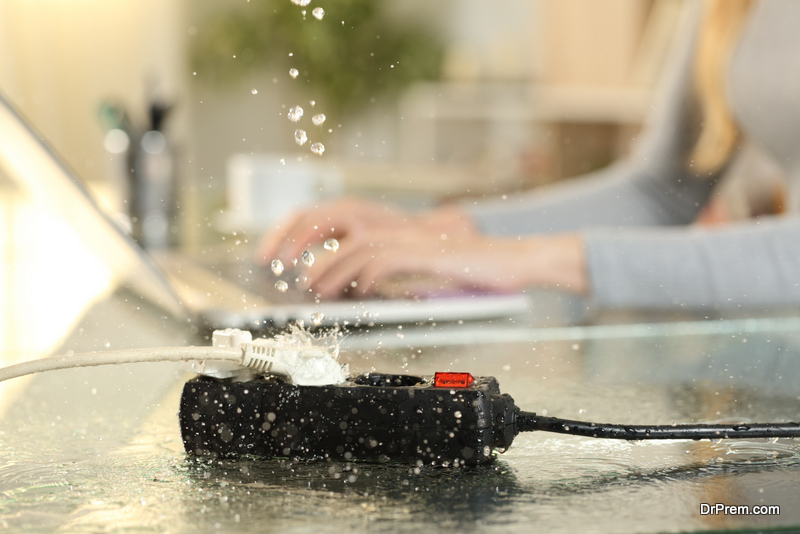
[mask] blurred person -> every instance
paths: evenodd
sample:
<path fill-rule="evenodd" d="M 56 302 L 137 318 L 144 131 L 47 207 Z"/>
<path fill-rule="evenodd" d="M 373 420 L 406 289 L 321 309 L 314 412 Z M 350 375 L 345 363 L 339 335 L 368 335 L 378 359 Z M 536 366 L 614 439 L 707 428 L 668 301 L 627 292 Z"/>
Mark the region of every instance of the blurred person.
<path fill-rule="evenodd" d="M 648 307 L 763 306 L 800 304 L 800 102 L 800 3 L 789 0 L 712 0 L 697 8 L 690 25 L 679 35 L 644 134 L 631 158 L 598 172 L 516 196 L 449 205 L 419 215 L 388 205 L 350 197 L 295 215 L 263 238 L 258 254 L 260 260 L 297 257 L 305 249 L 333 236 L 341 242 L 337 253 L 320 255 L 308 273 L 311 287 L 325 299 L 348 293 L 358 296 L 373 294 L 398 277 L 413 280 L 429 279 L 460 290 L 518 291 L 530 287 L 557 288 L 589 297 L 599 307 Z M 720 223 L 720 206 L 713 202 L 719 180 L 739 157 L 754 150 L 765 150 L 782 168 L 787 185 L 777 204 L 786 213 L 721 224 L 700 224 L 696 221 Z"/>

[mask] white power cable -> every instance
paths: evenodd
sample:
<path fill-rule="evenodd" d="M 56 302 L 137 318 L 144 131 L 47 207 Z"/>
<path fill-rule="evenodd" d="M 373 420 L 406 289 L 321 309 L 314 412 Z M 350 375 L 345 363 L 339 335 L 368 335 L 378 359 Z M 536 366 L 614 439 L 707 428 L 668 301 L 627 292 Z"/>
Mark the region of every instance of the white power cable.
<path fill-rule="evenodd" d="M 131 349 L 93 352 L 59 356 L 30 361 L 8 366 L 0 369 L 0 382 L 34 373 L 63 369 L 117 364 L 166 361 L 179 362 L 199 360 L 229 361 L 242 364 L 244 353 L 243 349 L 189 346 L 191 347 L 174 347 Z"/>

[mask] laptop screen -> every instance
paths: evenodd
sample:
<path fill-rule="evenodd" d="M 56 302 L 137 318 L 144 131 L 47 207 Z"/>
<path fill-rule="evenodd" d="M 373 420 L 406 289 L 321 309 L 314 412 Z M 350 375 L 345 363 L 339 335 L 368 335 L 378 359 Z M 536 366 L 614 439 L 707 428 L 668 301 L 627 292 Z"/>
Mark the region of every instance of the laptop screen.
<path fill-rule="evenodd" d="M 0 264 L 4 267 L 0 276 L 0 309 L 0 316 L 15 316 L 18 320 L 0 326 L 0 341 L 7 348 L 22 339 L 38 339 L 42 346 L 68 331 L 81 312 L 121 287 L 126 288 L 175 317 L 182 318 L 187 315 L 180 301 L 152 261 L 98 206 L 84 185 L 4 96 L 0 93 Z M 48 325 L 36 331 L 28 332 L 21 325 Z"/>

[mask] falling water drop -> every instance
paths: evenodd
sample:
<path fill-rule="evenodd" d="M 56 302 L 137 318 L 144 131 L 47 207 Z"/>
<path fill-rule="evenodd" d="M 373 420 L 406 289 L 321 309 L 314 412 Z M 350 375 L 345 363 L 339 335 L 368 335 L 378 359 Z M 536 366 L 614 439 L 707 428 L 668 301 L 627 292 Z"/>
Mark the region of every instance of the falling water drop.
<path fill-rule="evenodd" d="M 290 68 L 289 73 L 290 77 L 294 79 L 299 75 L 299 71 L 295 68 Z"/>
<path fill-rule="evenodd" d="M 327 117 L 323 114 L 317 114 L 312 117 L 312 123 L 317 126 L 321 125 L 325 122 L 326 118 Z"/>
<path fill-rule="evenodd" d="M 317 326 L 321 324 L 324 318 L 324 314 L 321 312 L 316 312 L 311 315 L 311 320 L 313 324 Z"/>
<path fill-rule="evenodd" d="M 284 266 L 280 259 L 276 259 L 271 262 L 271 269 L 273 273 L 277 276 L 281 275 L 284 270 Z"/>
<path fill-rule="evenodd" d="M 294 106 L 289 110 L 288 115 L 289 120 L 293 122 L 298 122 L 302 117 L 304 113 L 302 107 L 298 106 Z"/>
<path fill-rule="evenodd" d="M 298 130 L 295 130 L 294 136 L 296 143 L 297 144 L 301 146 L 305 144 L 306 143 L 308 139 L 307 135 L 305 131 L 301 129 L 296 129 Z"/>
<path fill-rule="evenodd" d="M 326 250 L 331 250 L 335 252 L 338 250 L 339 246 L 339 242 L 334 238 L 329 238 L 331 239 L 326 240 L 323 245 Z"/>
<path fill-rule="evenodd" d="M 278 291 L 282 292 L 286 292 L 288 288 L 288 284 L 284 281 L 280 280 L 276 282 L 275 287 Z"/>
<path fill-rule="evenodd" d="M 316 142 L 318 143 L 313 143 L 311 146 L 311 151 L 315 154 L 320 156 L 324 153 L 325 149 L 324 145 L 322 143 Z"/>
<path fill-rule="evenodd" d="M 308 250 L 307 250 L 302 253 L 302 261 L 305 265 L 309 266 L 313 265 L 315 259 L 313 253 Z"/>
<path fill-rule="evenodd" d="M 313 16 L 318 20 L 322 20 L 325 14 L 325 12 L 323 8 L 319 7 L 315 7 L 312 11 Z"/>

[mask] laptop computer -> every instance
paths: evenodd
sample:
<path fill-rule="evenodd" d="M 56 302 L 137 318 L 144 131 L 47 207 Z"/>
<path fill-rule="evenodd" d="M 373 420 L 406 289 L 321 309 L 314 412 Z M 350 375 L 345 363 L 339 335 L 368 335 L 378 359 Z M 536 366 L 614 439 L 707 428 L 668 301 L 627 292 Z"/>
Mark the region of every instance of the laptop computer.
<path fill-rule="evenodd" d="M 53 210 L 80 228 L 91 228 L 92 246 L 125 273 L 126 282 L 137 287 L 139 293 L 175 316 L 188 318 L 210 329 L 223 328 L 259 329 L 272 326 L 280 327 L 291 321 L 299 320 L 321 326 L 337 325 L 348 326 L 412 323 L 423 321 L 463 321 L 519 315 L 529 309 L 529 299 L 521 294 L 476 294 L 366 300 L 319 301 L 311 294 L 298 288 L 281 296 L 269 289 L 275 282 L 265 268 L 245 262 L 245 254 L 229 251 L 204 262 L 175 250 L 145 251 L 94 201 L 83 183 L 3 94 L 0 96 L 0 171 L 21 189 L 35 194 Z"/>

